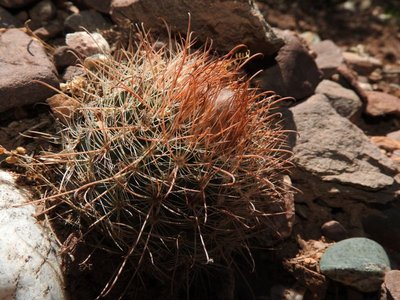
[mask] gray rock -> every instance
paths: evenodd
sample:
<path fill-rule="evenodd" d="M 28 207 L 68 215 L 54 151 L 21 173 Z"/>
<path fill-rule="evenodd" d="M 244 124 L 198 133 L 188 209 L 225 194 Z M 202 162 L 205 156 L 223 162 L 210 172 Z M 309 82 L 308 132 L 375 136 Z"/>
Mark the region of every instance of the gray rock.
<path fill-rule="evenodd" d="M 331 104 L 340 115 L 346 118 L 350 119 L 354 119 L 360 115 L 362 107 L 362 102 L 355 92 L 349 89 L 344 88 L 339 84 L 335 82 L 328 80 L 323 80 L 317 87 L 315 91 L 316 94 L 324 94 L 329 100 Z"/>
<path fill-rule="evenodd" d="M 334 241 L 338 241 L 342 240 L 346 238 L 348 234 L 346 230 L 338 221 L 332 220 L 327 222 L 322 225 L 321 230 L 322 234 L 327 238 Z"/>
<path fill-rule="evenodd" d="M 265 90 L 271 90 L 284 97 L 288 96 L 293 97 L 296 99 L 302 99 L 313 94 L 317 85 L 322 79 L 322 74 L 319 70 L 314 60 L 300 38 L 295 34 L 287 30 L 284 31 L 276 30 L 278 36 L 284 39 L 286 43 L 279 51 L 275 59 L 276 63 L 271 67 L 266 69 L 257 77 L 258 85 Z"/>
<path fill-rule="evenodd" d="M 56 17 L 57 11 L 56 7 L 51 0 L 42 0 L 34 6 L 29 10 L 29 14 L 32 21 L 38 21 L 42 23 L 46 22 Z"/>
<path fill-rule="evenodd" d="M 330 40 L 326 40 L 313 44 L 309 47 L 317 54 L 316 61 L 318 67 L 323 73 L 325 79 L 329 79 L 337 71 L 338 67 L 344 63 L 344 58 L 341 50 L 335 43 Z"/>
<path fill-rule="evenodd" d="M 22 27 L 22 22 L 21 22 L 4 8 L 0 7 L 0 28 L 11 28 Z"/>
<path fill-rule="evenodd" d="M 213 41 L 213 47 L 222 52 L 228 52 L 239 44 L 245 44 L 250 50 L 252 54 L 260 52 L 266 55 L 270 55 L 276 52 L 283 44 L 282 39 L 278 38 L 264 19 L 253 0 L 194 0 L 190 1 L 168 0 L 161 1 L 157 0 L 113 0 L 111 6 L 111 15 L 113 20 L 118 24 L 122 26 L 133 23 L 143 24 L 146 29 L 159 30 L 157 31 L 166 32 L 164 21 L 170 26 L 173 32 L 179 32 L 183 34 L 187 32 L 189 17 L 187 12 L 190 12 L 191 28 L 200 42 L 204 43 L 211 40 Z"/>
<path fill-rule="evenodd" d="M 111 27 L 111 25 L 101 14 L 94 10 L 84 10 L 76 14 L 72 14 L 67 17 L 64 22 L 64 27 L 67 32 L 76 32 L 84 30 L 91 32 L 95 32 L 98 30 L 102 30 L 107 29 Z"/>
<path fill-rule="evenodd" d="M 40 81 L 55 87 L 59 85 L 54 66 L 47 56 L 45 51 L 42 45 L 34 40 L 22 31 L 17 29 L 8 29 L 7 31 L 0 33 L 0 59 L 1 63 L 0 72 L 0 112 L 13 108 L 42 101 L 56 92 L 34 80 Z"/>
<path fill-rule="evenodd" d="M 31 200 L 27 191 L 21 190 L 15 185 L 15 181 L 12 174 L 0 170 L 0 243 L 1 247 L 0 256 L 0 299 L 8 300 L 43 299 L 43 300 L 58 299 L 62 300 L 67 298 L 65 294 L 65 285 L 59 262 L 57 253 L 58 249 L 54 239 L 45 227 L 41 226 L 33 216 L 35 212 L 35 207 L 27 202 Z"/>
<path fill-rule="evenodd" d="M 366 101 L 367 99 L 366 113 L 371 116 L 376 117 L 390 115 L 400 116 L 400 98 L 383 92 L 373 91 L 366 91 Z"/>
<path fill-rule="evenodd" d="M 383 300 L 400 300 L 400 270 L 393 270 L 386 273 L 384 281 L 382 287 L 385 292 L 386 296 L 385 298 L 380 298 Z"/>
<path fill-rule="evenodd" d="M 83 57 L 88 57 L 95 54 L 102 53 L 106 54 L 110 52 L 110 47 L 108 43 L 101 34 L 95 32 L 90 34 L 84 31 L 72 33 L 66 35 L 66 42 L 67 46 L 71 48 L 78 53 Z"/>
<path fill-rule="evenodd" d="M 323 274 L 334 280 L 355 288 L 362 292 L 373 292 L 379 290 L 384 278 L 386 272 L 390 270 L 390 264 L 389 259 L 384 249 L 377 243 L 369 239 L 363 238 L 351 238 L 339 242 L 329 247 L 322 256 L 320 262 L 320 269 Z"/>
<path fill-rule="evenodd" d="M 365 232 L 372 238 L 387 248 L 396 251 L 400 251 L 400 230 L 393 230 L 399 228 L 400 228 L 400 209 L 395 207 L 391 207 L 393 208 L 377 211 L 374 213 L 367 214 L 362 217 L 362 225 Z"/>
<path fill-rule="evenodd" d="M 328 99 L 323 95 L 319 94 L 311 97 L 304 102 L 290 109 L 292 113 L 298 136 L 293 149 L 295 163 L 298 167 L 293 174 L 293 178 L 300 180 L 311 189 L 315 197 L 333 198 L 340 202 L 347 198 L 361 200 L 368 202 L 384 203 L 392 200 L 397 196 L 399 185 L 394 176 L 397 172 L 395 165 L 389 158 L 382 154 L 379 148 L 370 142 L 367 136 L 357 127 L 348 120 L 340 116 L 330 104 Z"/>
<path fill-rule="evenodd" d="M 38 0 L 0 0 L 0 6 L 2 6 L 8 8 L 19 8 L 24 7 L 28 5 L 40 1 Z"/>

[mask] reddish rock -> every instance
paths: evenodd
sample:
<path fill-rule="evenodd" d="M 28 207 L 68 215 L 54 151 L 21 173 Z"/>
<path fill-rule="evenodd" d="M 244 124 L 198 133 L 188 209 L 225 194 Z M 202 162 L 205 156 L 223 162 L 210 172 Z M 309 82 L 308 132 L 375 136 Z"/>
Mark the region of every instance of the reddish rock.
<path fill-rule="evenodd" d="M 188 13 L 190 13 L 190 28 L 195 32 L 195 36 L 203 43 L 213 41 L 213 47 L 222 52 L 228 52 L 239 44 L 246 44 L 252 53 L 262 53 L 266 55 L 270 55 L 276 53 L 283 44 L 282 39 L 278 38 L 264 19 L 261 13 L 253 0 L 193 0 L 189 1 L 173 0 L 113 0 L 111 4 L 111 13 L 112 19 L 121 26 L 134 23 L 143 24 L 146 29 L 157 30 L 166 33 L 166 28 L 165 23 L 169 25 L 174 33 L 179 32 L 183 34 L 187 32 L 189 18 Z"/>
<path fill-rule="evenodd" d="M 66 44 L 80 55 L 83 57 L 87 57 L 95 54 L 102 53 L 110 53 L 110 47 L 108 43 L 101 34 L 95 32 L 90 34 L 85 31 L 78 32 L 72 33 L 66 35 Z"/>
<path fill-rule="evenodd" d="M 271 90 L 282 96 L 288 96 L 300 99 L 310 96 L 314 93 L 316 87 L 322 79 L 322 74 L 319 70 L 313 58 L 309 53 L 308 49 L 304 46 L 302 41 L 297 35 L 290 31 L 287 30 L 283 31 L 277 31 L 278 36 L 282 37 L 286 43 L 279 51 L 275 59 L 277 64 L 265 70 L 258 78 L 258 84 L 265 90 Z"/>
<path fill-rule="evenodd" d="M 75 65 L 78 61 L 78 54 L 71 48 L 67 46 L 61 46 L 56 48 L 53 54 L 53 59 L 57 70 L 61 70 L 69 66 Z"/>
<path fill-rule="evenodd" d="M 382 286 L 386 294 L 386 296 L 385 300 L 400 300 L 400 270 L 393 270 L 386 273 L 385 276 L 384 282 Z"/>
<path fill-rule="evenodd" d="M 335 43 L 330 40 L 325 40 L 311 45 L 311 49 L 317 54 L 316 61 L 318 67 L 323 73 L 325 79 L 329 79 L 336 72 L 340 65 L 344 64 L 344 58 L 341 50 Z"/>
<path fill-rule="evenodd" d="M 52 20 L 42 27 L 37 28 L 39 29 L 34 30 L 34 34 L 39 38 L 45 41 L 49 40 L 49 39 L 53 38 L 62 33 L 63 29 L 63 25 L 59 19 L 56 19 Z"/>
<path fill-rule="evenodd" d="M 367 100 L 366 113 L 371 116 L 375 117 L 382 116 L 390 114 L 393 115 L 400 116 L 400 99 L 397 97 L 383 92 L 371 91 L 366 91 Z"/>
<path fill-rule="evenodd" d="M 28 5 L 39 1 L 37 0 L 0 0 L 0 6 L 2 6 L 8 8 L 19 8 L 24 7 Z"/>
<path fill-rule="evenodd" d="M 22 31 L 17 29 L 10 29 L 0 34 L 0 59 L 1 63 L 0 74 L 0 112 L 13 108 L 42 101 L 54 94 L 53 90 L 36 81 L 37 80 L 52 86 L 57 86 L 58 82 L 53 64 L 48 58 L 42 45 L 34 40 Z"/>

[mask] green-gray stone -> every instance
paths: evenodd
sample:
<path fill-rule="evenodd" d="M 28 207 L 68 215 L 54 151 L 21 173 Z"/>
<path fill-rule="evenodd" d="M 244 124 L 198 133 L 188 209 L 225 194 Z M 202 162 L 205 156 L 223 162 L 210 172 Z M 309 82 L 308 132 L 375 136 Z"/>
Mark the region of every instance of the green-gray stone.
<path fill-rule="evenodd" d="M 379 289 L 383 281 L 385 273 L 390 269 L 390 264 L 389 259 L 384 249 L 376 242 L 366 238 L 351 238 L 339 242 L 329 247 L 322 256 L 320 262 L 320 269 L 323 274 L 334 280 L 355 288 L 363 292 L 372 292 Z"/>

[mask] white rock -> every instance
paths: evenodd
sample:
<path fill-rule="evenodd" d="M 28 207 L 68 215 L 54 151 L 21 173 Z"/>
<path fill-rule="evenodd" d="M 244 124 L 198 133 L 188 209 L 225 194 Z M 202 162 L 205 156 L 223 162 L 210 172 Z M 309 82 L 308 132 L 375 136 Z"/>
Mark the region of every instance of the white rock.
<path fill-rule="evenodd" d="M 26 204 L 29 200 L 29 193 L 17 187 L 11 173 L 0 170 L 0 283 L 0 300 L 20 300 L 33 299 L 37 300 L 56 299 L 62 300 L 67 299 L 64 287 L 64 282 L 57 256 L 57 248 L 46 229 L 40 225 L 34 217 L 35 207 L 30 204 Z"/>
<path fill-rule="evenodd" d="M 66 35 L 66 44 L 71 48 L 75 50 L 84 57 L 87 57 L 92 55 L 101 53 L 102 54 L 107 54 L 111 52 L 110 47 L 108 43 L 100 33 L 89 33 L 85 31 L 76 32 L 72 33 Z"/>

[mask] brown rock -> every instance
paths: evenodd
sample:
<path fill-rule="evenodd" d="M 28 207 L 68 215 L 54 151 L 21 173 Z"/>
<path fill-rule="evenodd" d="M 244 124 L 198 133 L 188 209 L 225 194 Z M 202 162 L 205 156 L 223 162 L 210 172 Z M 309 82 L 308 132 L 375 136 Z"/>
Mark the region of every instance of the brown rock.
<path fill-rule="evenodd" d="M 22 27 L 22 23 L 5 9 L 1 7 L 0 8 L 0 28 L 11 28 Z"/>
<path fill-rule="evenodd" d="M 55 117 L 59 119 L 63 124 L 68 125 L 75 111 L 80 105 L 80 103 L 76 100 L 72 98 L 62 94 L 56 94 L 46 100 L 46 101 L 49 105 Z"/>
<path fill-rule="evenodd" d="M 275 59 L 277 64 L 263 71 L 263 73 L 257 78 L 258 82 L 262 89 L 267 90 L 271 90 L 282 96 L 288 96 L 300 99 L 310 96 L 314 93 L 316 87 L 322 79 L 322 74 L 319 70 L 313 58 L 309 53 L 308 49 L 304 46 L 302 41 L 297 35 L 290 31 L 287 30 L 283 31 L 277 31 L 278 36 L 284 39 L 286 43 L 279 51 Z"/>
<path fill-rule="evenodd" d="M 100 53 L 110 53 L 110 47 L 108 43 L 101 34 L 95 32 L 90 34 L 84 31 L 79 31 L 81 32 L 77 32 L 71 33 L 66 35 L 66 44 L 80 55 L 80 56 L 85 57 Z"/>
<path fill-rule="evenodd" d="M 45 51 L 42 45 L 34 40 L 22 31 L 17 29 L 8 29 L 7 31 L 0 33 L 0 59 L 1 63 L 0 74 L 0 112 L 13 108 L 42 101 L 54 94 L 53 90 L 37 81 L 56 87 L 58 82 L 55 72 L 55 68 L 47 56 Z"/>
<path fill-rule="evenodd" d="M 325 79 L 329 79 L 337 70 L 339 66 L 343 64 L 344 60 L 343 56 L 342 51 L 335 43 L 330 40 L 325 40 L 311 45 L 311 49 L 317 54 L 316 61 L 318 67 L 323 73 Z"/>
<path fill-rule="evenodd" d="M 384 282 L 382 286 L 383 288 L 386 292 L 386 297 L 388 297 L 384 300 L 400 300 L 400 270 L 391 270 L 385 274 L 385 277 Z"/>
<path fill-rule="evenodd" d="M 400 116 L 400 99 L 397 97 L 386 93 L 374 91 L 366 91 L 367 100 L 366 113 L 371 116 L 376 117 L 382 116 L 390 114 Z"/>
<path fill-rule="evenodd" d="M 253 0 L 193 0 L 189 1 L 171 0 L 113 0 L 111 4 L 111 14 L 112 18 L 117 24 L 122 25 L 136 23 L 140 24 L 143 23 L 145 28 L 160 31 L 166 33 L 164 21 L 171 27 L 172 31 L 184 34 L 187 32 L 189 18 L 188 13 L 190 13 L 190 26 L 201 43 L 212 41 L 214 48 L 226 53 L 235 47 L 240 44 L 244 44 L 250 49 L 251 53 L 262 53 L 266 55 L 274 54 L 283 44 L 282 39 L 278 38 L 264 19 Z"/>
<path fill-rule="evenodd" d="M 95 32 L 98 30 L 102 30 L 107 29 L 111 27 L 111 25 L 101 14 L 94 10 L 84 10 L 78 13 L 69 15 L 64 22 L 64 26 L 67 32 L 75 32 L 79 31 L 86 30 L 90 32 Z"/>
<path fill-rule="evenodd" d="M 67 46 L 61 46 L 56 48 L 53 54 L 53 57 L 55 65 L 57 69 L 57 70 L 61 70 L 69 66 L 75 65 L 78 61 L 78 54 L 71 48 Z"/>
<path fill-rule="evenodd" d="M 56 19 L 55 19 L 53 20 L 52 20 L 42 27 L 37 28 L 39 29 L 34 30 L 34 34 L 39 38 L 45 41 L 46 41 L 55 37 L 61 33 L 62 33 L 63 29 L 63 25 L 60 20 Z"/>
<path fill-rule="evenodd" d="M 361 200 L 366 202 L 387 203 L 399 195 L 399 183 L 395 177 L 397 169 L 392 160 L 382 153 L 378 147 L 371 143 L 369 139 L 360 129 L 345 118 L 341 117 L 330 104 L 328 99 L 324 95 L 318 94 L 290 109 L 293 114 L 293 117 L 298 134 L 293 150 L 294 154 L 293 160 L 298 167 L 293 172 L 293 178 L 310 188 L 315 197 L 323 197 L 324 201 L 334 202 L 349 199 Z"/>
<path fill-rule="evenodd" d="M 333 220 L 327 222 L 322 225 L 321 230 L 322 234 L 327 238 L 334 241 L 339 241 L 347 238 L 348 236 L 346 229 L 337 221 Z"/>
<path fill-rule="evenodd" d="M 75 66 L 68 66 L 64 71 L 64 72 L 62 75 L 62 79 L 65 81 L 70 81 L 75 77 L 84 75 L 85 72 L 84 71 L 81 67 Z"/>
<path fill-rule="evenodd" d="M 8 8 L 19 8 L 24 7 L 28 5 L 39 1 L 37 0 L 0 0 L 0 6 L 2 6 Z"/>
<path fill-rule="evenodd" d="M 34 6 L 29 10 L 29 14 L 32 21 L 38 21 L 42 23 L 48 21 L 56 17 L 57 11 L 56 7 L 51 0 L 42 0 Z"/>
<path fill-rule="evenodd" d="M 110 13 L 111 7 L 111 0 L 101 0 L 103 1 L 95 0 L 83 0 L 84 4 L 100 12 L 105 13 Z"/>

